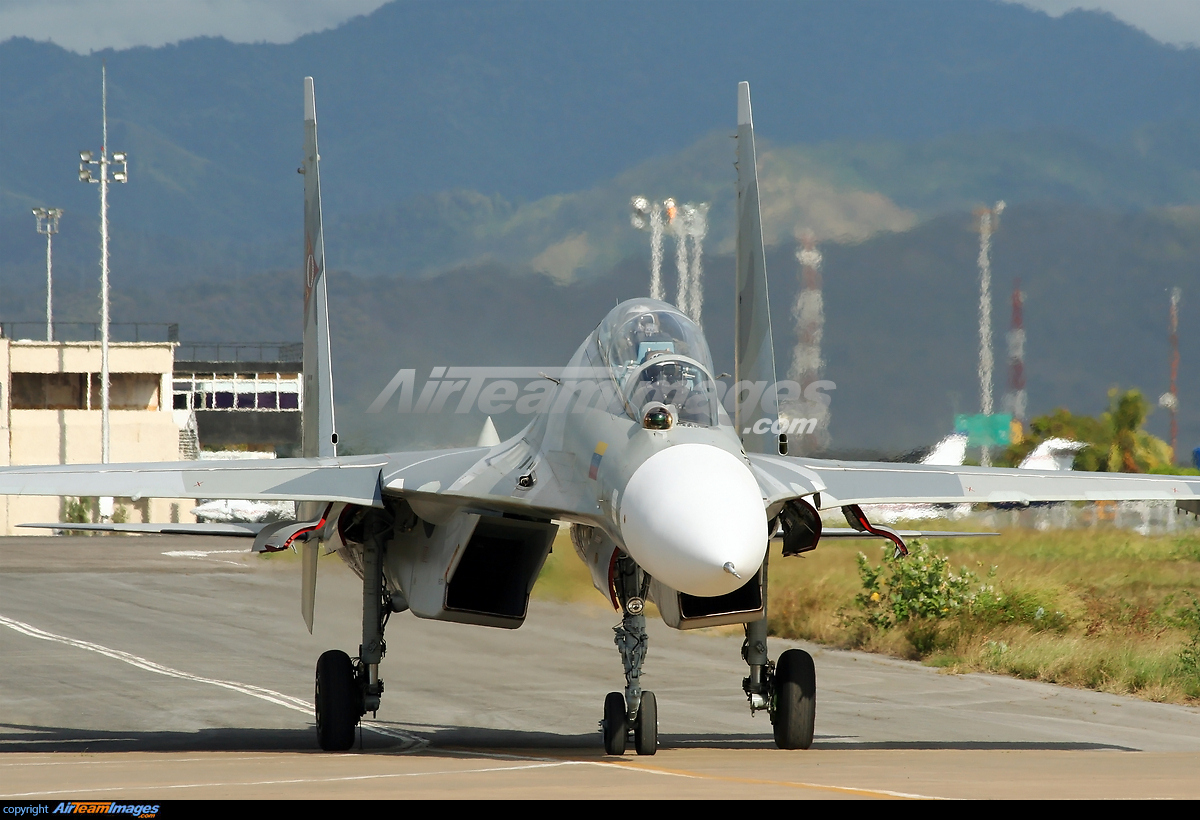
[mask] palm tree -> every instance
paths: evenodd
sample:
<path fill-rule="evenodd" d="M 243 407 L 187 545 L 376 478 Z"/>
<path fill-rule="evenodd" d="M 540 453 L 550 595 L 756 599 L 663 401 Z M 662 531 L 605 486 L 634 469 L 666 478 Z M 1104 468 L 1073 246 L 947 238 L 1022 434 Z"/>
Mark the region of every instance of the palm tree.
<path fill-rule="evenodd" d="M 1109 435 L 1107 470 L 1113 472 L 1146 472 L 1171 465 L 1170 449 L 1166 442 L 1146 432 L 1142 427 L 1151 409 L 1150 405 L 1139 390 L 1133 389 L 1123 392 L 1114 386 L 1109 392 L 1110 410 L 1102 416 Z"/>

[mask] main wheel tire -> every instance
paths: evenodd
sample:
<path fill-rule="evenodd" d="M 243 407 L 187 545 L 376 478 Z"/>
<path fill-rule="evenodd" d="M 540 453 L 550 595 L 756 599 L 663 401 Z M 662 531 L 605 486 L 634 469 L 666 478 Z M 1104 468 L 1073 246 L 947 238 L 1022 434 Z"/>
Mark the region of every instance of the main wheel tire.
<path fill-rule="evenodd" d="M 657 713 L 656 698 L 652 692 L 644 691 L 636 720 L 634 726 L 635 749 L 638 755 L 655 755 L 657 748 Z"/>
<path fill-rule="evenodd" d="M 791 648 L 781 655 L 776 666 L 774 675 L 775 707 L 772 717 L 776 745 L 782 749 L 808 749 L 813 742 L 815 722 L 816 688 L 815 666 L 811 657 L 806 651 Z"/>
<path fill-rule="evenodd" d="M 628 719 L 624 695 L 619 692 L 611 692 L 606 697 L 604 705 L 603 734 L 605 751 L 611 755 L 623 755 L 626 749 L 628 730 Z"/>
<path fill-rule="evenodd" d="M 339 650 L 331 650 L 321 654 L 316 667 L 315 694 L 315 714 L 319 746 L 326 751 L 346 751 L 352 747 L 355 739 L 355 729 L 360 717 L 358 691 L 355 683 L 353 666 L 348 654 Z"/>

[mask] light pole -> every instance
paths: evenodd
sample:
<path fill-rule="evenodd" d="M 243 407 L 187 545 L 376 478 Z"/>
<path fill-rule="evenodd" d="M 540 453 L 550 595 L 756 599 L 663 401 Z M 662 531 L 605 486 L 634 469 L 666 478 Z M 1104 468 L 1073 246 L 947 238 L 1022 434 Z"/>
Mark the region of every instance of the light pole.
<path fill-rule="evenodd" d="M 665 298 L 661 270 L 663 254 L 662 240 L 664 227 L 669 228 L 675 240 L 678 277 L 676 296 L 676 306 L 699 324 L 701 319 L 702 301 L 701 265 L 702 243 L 707 231 L 707 215 L 709 207 L 707 203 L 678 205 L 672 197 L 660 202 L 652 202 L 642 195 L 631 198 L 631 224 L 638 229 L 649 229 L 651 236 L 651 275 L 650 298 L 660 300 Z M 690 238 L 692 247 L 690 253 L 687 244 Z"/>
<path fill-rule="evenodd" d="M 93 152 L 85 150 L 80 152 L 79 178 L 81 182 L 98 183 L 100 192 L 101 275 L 101 371 L 102 441 L 102 463 L 110 462 L 109 386 L 109 304 L 107 194 L 109 181 L 127 183 L 127 172 L 126 153 L 114 152 L 110 159 L 107 150 L 106 68 L 102 64 L 102 144 L 98 159 L 93 159 Z M 91 166 L 98 166 L 98 175 L 94 175 Z M 110 177 L 109 166 L 114 167 Z"/>
<path fill-rule="evenodd" d="M 33 208 L 32 210 L 37 222 L 37 233 L 46 235 L 47 239 L 46 254 L 47 288 L 46 314 L 47 342 L 53 341 L 52 300 L 52 236 L 58 232 L 59 219 L 63 213 L 62 209 Z"/>
<path fill-rule="evenodd" d="M 643 196 L 634 196 L 631 201 L 631 224 L 639 230 L 649 228 L 651 235 L 651 275 L 650 298 L 661 301 L 664 297 L 661 275 L 663 212 L 663 204 L 656 202 L 652 203 Z"/>

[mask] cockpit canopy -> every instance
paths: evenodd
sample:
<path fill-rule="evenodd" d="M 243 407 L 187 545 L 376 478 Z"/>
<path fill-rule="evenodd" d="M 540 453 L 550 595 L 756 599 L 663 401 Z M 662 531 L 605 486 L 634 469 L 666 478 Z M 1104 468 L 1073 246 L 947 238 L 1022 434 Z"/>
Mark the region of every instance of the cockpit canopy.
<path fill-rule="evenodd" d="M 618 373 L 626 373 L 649 360 L 664 354 L 684 356 L 698 362 L 710 373 L 712 369 L 711 355 L 701 331 L 694 322 L 675 307 L 657 300 L 644 299 L 627 301 L 615 307 L 600 324 L 598 332 L 598 343 L 607 363 Z"/>
<path fill-rule="evenodd" d="M 597 336 L 600 352 L 612 371 L 628 413 L 637 420 L 641 409 L 648 401 L 661 402 L 675 407 L 675 416 L 680 422 L 710 426 L 717 425 L 717 399 L 712 375 L 712 360 L 707 344 L 698 326 L 675 307 L 657 300 L 643 299 L 625 302 L 614 308 L 600 325 Z"/>

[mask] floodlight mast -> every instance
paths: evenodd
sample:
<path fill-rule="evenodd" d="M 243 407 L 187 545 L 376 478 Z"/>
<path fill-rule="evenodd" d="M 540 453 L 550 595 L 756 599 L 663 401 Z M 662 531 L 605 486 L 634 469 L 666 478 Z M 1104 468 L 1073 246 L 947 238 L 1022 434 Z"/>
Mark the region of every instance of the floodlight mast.
<path fill-rule="evenodd" d="M 980 240 L 978 263 L 980 278 L 979 325 L 980 339 L 980 357 L 978 370 L 981 399 L 981 413 L 989 417 L 993 412 L 993 363 L 991 317 L 991 271 L 990 262 L 991 238 L 998 225 L 999 218 L 1005 207 L 1005 202 L 1000 200 L 991 208 L 984 207 L 976 210 Z M 991 452 L 988 444 L 981 446 L 980 462 L 983 467 L 991 466 Z"/>
<path fill-rule="evenodd" d="M 128 181 L 126 156 L 125 152 L 114 152 L 110 161 L 107 149 L 107 120 L 106 65 L 102 63 L 102 144 L 98 159 L 93 159 L 92 151 L 80 151 L 79 179 L 83 182 L 98 183 L 100 190 L 101 278 L 101 371 L 102 445 L 102 463 L 109 463 L 110 457 L 109 309 L 107 192 L 109 181 L 124 183 Z M 99 166 L 98 178 L 92 174 L 91 165 Z M 113 170 L 110 181 L 109 166 L 120 166 L 120 170 Z"/>
<path fill-rule="evenodd" d="M 46 235 L 47 239 L 46 259 L 47 281 L 46 323 L 47 342 L 53 342 L 52 295 L 52 236 L 58 232 L 59 219 L 63 213 L 62 209 L 33 208 L 32 211 L 36 219 L 37 233 Z"/>

